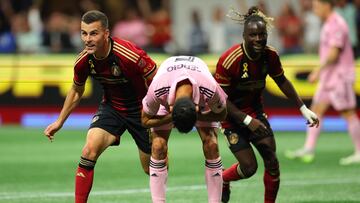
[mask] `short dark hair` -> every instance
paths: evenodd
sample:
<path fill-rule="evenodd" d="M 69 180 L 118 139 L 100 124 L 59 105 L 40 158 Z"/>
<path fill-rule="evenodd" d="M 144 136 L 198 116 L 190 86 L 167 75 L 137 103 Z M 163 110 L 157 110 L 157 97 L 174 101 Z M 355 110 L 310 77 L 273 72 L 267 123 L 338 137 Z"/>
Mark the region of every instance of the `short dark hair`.
<path fill-rule="evenodd" d="M 196 108 L 194 103 L 190 98 L 185 97 L 177 99 L 174 105 L 172 113 L 172 118 L 174 126 L 182 133 L 186 133 L 190 132 L 193 128 L 195 124 L 197 119 L 197 115 Z"/>
<path fill-rule="evenodd" d="M 81 20 L 87 24 L 94 23 L 92 22 L 100 21 L 103 28 L 108 29 L 108 19 L 106 15 L 102 12 L 97 10 L 91 10 L 83 14 L 83 15 Z"/>

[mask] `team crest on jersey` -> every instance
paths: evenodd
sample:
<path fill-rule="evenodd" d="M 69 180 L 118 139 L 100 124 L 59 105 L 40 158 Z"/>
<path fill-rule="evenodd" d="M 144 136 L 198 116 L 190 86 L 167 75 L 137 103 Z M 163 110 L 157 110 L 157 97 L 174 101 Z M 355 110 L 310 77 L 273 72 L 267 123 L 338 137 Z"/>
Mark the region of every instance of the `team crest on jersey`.
<path fill-rule="evenodd" d="M 99 116 L 94 116 L 92 120 L 92 123 L 96 122 L 99 118 Z"/>
<path fill-rule="evenodd" d="M 120 68 L 117 64 L 113 63 L 113 65 L 111 67 L 111 71 L 114 76 L 120 76 L 121 72 Z"/>
<path fill-rule="evenodd" d="M 238 143 L 239 139 L 238 135 L 236 133 L 232 133 L 228 136 L 228 140 L 230 144 L 234 144 L 233 145 Z"/>

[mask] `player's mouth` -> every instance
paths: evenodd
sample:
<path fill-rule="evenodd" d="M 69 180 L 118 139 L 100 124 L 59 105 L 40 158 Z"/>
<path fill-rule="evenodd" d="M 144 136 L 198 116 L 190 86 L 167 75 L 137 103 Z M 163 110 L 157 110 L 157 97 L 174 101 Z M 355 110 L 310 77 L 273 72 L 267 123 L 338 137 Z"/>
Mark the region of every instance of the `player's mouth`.
<path fill-rule="evenodd" d="M 94 44 L 87 44 L 86 46 L 86 50 L 89 51 L 94 51 L 95 49 L 96 48 Z"/>
<path fill-rule="evenodd" d="M 264 46 L 260 44 L 254 44 L 253 47 L 254 51 L 257 52 L 261 52 L 264 48 Z"/>

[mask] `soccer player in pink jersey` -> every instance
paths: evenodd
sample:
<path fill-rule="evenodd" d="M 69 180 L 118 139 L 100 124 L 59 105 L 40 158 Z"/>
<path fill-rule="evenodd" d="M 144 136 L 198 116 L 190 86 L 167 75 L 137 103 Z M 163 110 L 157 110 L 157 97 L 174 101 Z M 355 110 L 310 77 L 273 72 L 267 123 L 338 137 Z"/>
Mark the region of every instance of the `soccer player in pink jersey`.
<path fill-rule="evenodd" d="M 262 157 L 265 169 L 263 179 L 265 189 L 264 198 L 264 203 L 274 203 L 276 199 L 278 190 L 280 185 L 280 172 L 278 159 L 276 153 L 276 144 L 274 135 L 263 108 L 262 94 L 266 84 L 266 77 L 269 76 L 274 80 L 280 89 L 299 109 L 310 126 L 317 126 L 319 122 L 316 115 L 306 107 L 291 83 L 286 77 L 283 70 L 278 53 L 272 48 L 267 46 L 268 28 L 271 22 L 271 18 L 267 17 L 256 7 L 251 7 L 245 15 L 234 12 L 234 19 L 244 24 L 243 43 L 234 45 L 222 54 L 218 61 L 216 69 L 215 78 L 220 85 L 228 95 L 227 106 L 228 115 L 226 121 L 221 123 L 231 151 L 238 161 L 223 172 L 223 184 L 222 202 L 228 202 L 230 198 L 230 182 L 248 178 L 252 176 L 256 173 L 258 166 L 254 150 L 251 145 L 253 145 Z"/>
<path fill-rule="evenodd" d="M 82 17 L 81 26 L 81 37 L 85 45 L 85 49 L 79 54 L 74 66 L 74 74 L 72 87 L 68 93 L 58 119 L 47 127 L 43 133 L 52 141 L 57 131 L 60 130 L 67 118 L 79 103 L 84 92 L 86 79 L 90 76 L 101 84 L 104 92 L 102 100 L 89 128 L 87 135 L 86 142 L 83 148 L 75 179 L 75 203 L 86 203 L 92 186 L 94 173 L 94 168 L 97 160 L 104 150 L 113 145 L 119 145 L 122 134 L 127 130 L 132 136 L 135 141 L 138 148 L 140 160 L 145 173 L 148 173 L 151 147 L 149 131 L 141 125 L 141 118 L 142 100 L 146 93 L 147 88 L 156 72 L 156 64 L 145 52 L 132 43 L 121 39 L 110 37 L 108 26 L 108 19 L 106 15 L 99 11 L 94 10 L 86 12 Z"/>
<path fill-rule="evenodd" d="M 355 150 L 354 154 L 344 158 L 340 159 L 340 165 L 346 165 L 360 163 L 360 124 L 359 119 L 356 113 L 356 98 L 353 85 L 355 80 L 355 67 L 354 56 L 349 37 L 349 30 L 347 25 L 343 18 L 334 11 L 335 0 L 313 0 L 313 11 L 321 18 L 324 23 L 321 30 L 319 51 L 320 61 L 320 66 L 312 71 L 308 78 L 309 82 L 313 83 L 319 80 L 317 90 L 313 98 L 311 109 L 321 118 L 329 107 L 330 105 L 341 114 L 346 121 L 348 130 L 353 142 Z M 307 135 L 303 148 L 295 151 L 286 152 L 286 156 L 291 159 L 297 158 L 306 163 L 314 161 L 314 153 L 317 140 L 320 134 L 321 128 L 308 128 Z"/>
<path fill-rule="evenodd" d="M 221 198 L 222 186 L 222 162 L 219 153 L 216 128 L 220 127 L 218 121 L 223 120 L 226 116 L 226 95 L 210 73 L 207 66 L 201 59 L 191 56 L 176 56 L 166 59 L 160 66 L 155 76 L 143 101 L 142 122 L 144 126 L 152 128 L 152 151 L 150 163 L 150 187 L 152 199 L 154 203 L 166 202 L 166 186 L 168 171 L 166 164 L 167 160 L 167 152 L 168 146 L 167 144 L 173 125 L 182 133 L 186 133 L 193 129 L 195 125 L 203 144 L 203 150 L 205 158 L 205 173 L 208 195 L 208 202 L 215 203 L 219 203 Z"/>

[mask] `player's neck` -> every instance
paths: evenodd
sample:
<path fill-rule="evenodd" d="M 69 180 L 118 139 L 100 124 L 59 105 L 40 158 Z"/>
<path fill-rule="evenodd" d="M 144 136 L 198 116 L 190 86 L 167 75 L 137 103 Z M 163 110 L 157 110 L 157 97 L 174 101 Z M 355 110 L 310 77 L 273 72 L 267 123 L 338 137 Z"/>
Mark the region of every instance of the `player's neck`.
<path fill-rule="evenodd" d="M 100 54 L 98 53 L 94 53 L 93 55 L 95 59 L 100 60 L 107 58 L 107 57 L 110 53 L 111 49 L 111 44 L 110 40 L 106 40 L 108 41 L 106 42 L 104 47 Z"/>
<path fill-rule="evenodd" d="M 192 98 L 192 94 L 193 90 L 192 85 L 188 83 L 184 84 L 183 84 L 177 87 L 176 92 L 176 98 L 187 97 Z"/>

